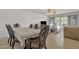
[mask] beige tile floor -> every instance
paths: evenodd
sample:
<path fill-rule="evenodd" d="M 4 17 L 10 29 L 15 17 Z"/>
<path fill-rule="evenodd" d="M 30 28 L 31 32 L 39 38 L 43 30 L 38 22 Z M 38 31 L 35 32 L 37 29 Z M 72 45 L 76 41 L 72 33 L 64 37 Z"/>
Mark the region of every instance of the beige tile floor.
<path fill-rule="evenodd" d="M 50 35 L 49 33 L 47 40 L 46 39 L 46 44 L 48 49 L 59 49 L 63 48 L 68 49 L 78 49 L 79 47 L 79 41 L 66 38 L 65 37 L 64 42 L 60 39 L 56 37 L 57 36 L 51 33 Z M 0 38 L 0 49 L 11 49 L 11 48 L 8 43 L 7 40 L 9 38 L 5 37 L 2 37 L 4 38 Z M 15 49 L 22 49 L 24 48 L 20 46 L 18 42 L 17 44 L 16 42 Z M 61 45 L 61 43 L 62 43 L 62 44 Z M 63 43 L 64 43 L 64 44 L 63 45 Z M 63 46 L 65 47 L 62 47 Z"/>
<path fill-rule="evenodd" d="M 52 34 L 49 34 L 47 38 L 46 43 L 48 49 L 52 49 L 63 48 L 61 44 L 62 43 L 63 45 L 63 41 L 60 39 L 55 35 L 51 33 Z M 2 37 L 4 38 L 0 38 L 0 49 L 11 49 L 11 48 L 8 44 L 7 39 L 9 38 L 5 37 Z M 21 49 L 24 48 L 20 46 L 18 42 L 17 44 L 16 42 L 15 49 Z"/>

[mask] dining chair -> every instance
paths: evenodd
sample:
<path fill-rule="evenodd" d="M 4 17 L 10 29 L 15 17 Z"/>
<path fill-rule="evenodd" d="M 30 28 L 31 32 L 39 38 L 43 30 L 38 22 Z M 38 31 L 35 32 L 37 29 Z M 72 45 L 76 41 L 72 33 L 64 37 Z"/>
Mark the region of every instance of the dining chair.
<path fill-rule="evenodd" d="M 40 32 L 38 37 L 28 39 L 27 46 L 27 48 L 32 49 L 40 49 L 44 48 L 47 49 L 46 45 L 46 41 L 49 30 L 49 26 L 45 26 Z M 26 41 L 27 41 L 27 40 L 26 39 Z"/>
<path fill-rule="evenodd" d="M 9 25 L 5 24 L 9 35 L 8 42 L 8 44 L 11 38 L 11 33 L 10 32 Z M 11 45 L 10 44 L 10 46 L 11 46 Z"/>
<path fill-rule="evenodd" d="M 38 27 L 38 24 L 35 24 L 34 27 L 36 29 L 38 29 L 39 25 Z"/>
<path fill-rule="evenodd" d="M 8 42 L 11 47 L 12 45 L 12 50 L 14 48 L 15 42 L 19 42 L 18 41 L 15 36 L 14 33 L 14 32 L 11 26 L 10 25 L 6 25 L 7 31 L 8 29 L 9 37 Z"/>
<path fill-rule="evenodd" d="M 31 24 L 30 23 L 29 28 L 33 28 L 33 24 Z"/>
<path fill-rule="evenodd" d="M 20 26 L 20 24 L 16 23 L 12 26 L 15 28 L 19 28 Z"/>

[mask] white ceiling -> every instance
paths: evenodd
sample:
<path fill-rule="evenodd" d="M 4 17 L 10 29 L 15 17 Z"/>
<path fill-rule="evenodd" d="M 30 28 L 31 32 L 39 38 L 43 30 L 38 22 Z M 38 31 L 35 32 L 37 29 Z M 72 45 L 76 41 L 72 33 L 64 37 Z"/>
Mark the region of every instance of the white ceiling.
<path fill-rule="evenodd" d="M 22 12 L 20 11 L 29 12 L 36 13 L 46 15 L 47 11 L 47 9 L 0 9 L 0 10 L 3 14 L 4 11 L 5 14 L 5 11 L 12 12 L 20 12 L 18 11 Z M 59 14 L 69 13 L 79 11 L 79 9 L 53 9 L 56 11 L 56 15 Z"/>
<path fill-rule="evenodd" d="M 54 9 L 56 12 L 56 14 L 61 14 L 73 12 L 79 11 L 79 9 Z M 40 13 L 46 15 L 47 9 L 28 9 L 24 10 L 27 11 L 36 13 Z"/>
<path fill-rule="evenodd" d="M 62 14 L 72 12 L 79 11 L 78 9 L 56 9 L 56 14 Z"/>

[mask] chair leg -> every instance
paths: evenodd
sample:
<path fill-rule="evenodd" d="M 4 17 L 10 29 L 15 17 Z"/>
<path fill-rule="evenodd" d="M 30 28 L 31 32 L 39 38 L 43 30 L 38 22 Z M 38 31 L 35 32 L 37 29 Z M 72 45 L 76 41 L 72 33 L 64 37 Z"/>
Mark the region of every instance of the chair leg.
<path fill-rule="evenodd" d="M 24 49 L 31 49 L 31 41 L 27 40 L 25 40 L 25 45 Z"/>
<path fill-rule="evenodd" d="M 25 45 L 24 49 L 27 49 L 27 44 L 26 46 L 27 40 L 25 40 Z"/>
<path fill-rule="evenodd" d="M 27 49 L 32 49 L 31 46 L 31 41 L 30 40 L 26 40 L 28 41 L 27 44 Z"/>
<path fill-rule="evenodd" d="M 12 43 L 12 39 L 10 39 L 10 42 L 9 44 L 11 47 Z"/>
<path fill-rule="evenodd" d="M 8 40 L 8 44 L 10 40 L 10 39 L 9 37 Z"/>
<path fill-rule="evenodd" d="M 12 45 L 12 49 L 14 49 L 15 41 L 13 39 Z"/>
<path fill-rule="evenodd" d="M 29 49 L 33 49 L 31 47 L 31 40 L 29 43 Z"/>
<path fill-rule="evenodd" d="M 46 44 L 45 47 L 44 45 L 45 49 L 47 49 Z"/>

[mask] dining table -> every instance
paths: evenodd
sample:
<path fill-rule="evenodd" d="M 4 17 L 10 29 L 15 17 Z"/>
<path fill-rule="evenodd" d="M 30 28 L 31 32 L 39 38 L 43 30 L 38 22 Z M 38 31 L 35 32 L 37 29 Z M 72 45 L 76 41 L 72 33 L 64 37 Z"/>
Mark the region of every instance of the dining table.
<path fill-rule="evenodd" d="M 20 43 L 21 46 L 25 46 L 25 40 L 29 39 L 30 38 L 38 37 L 40 32 L 40 29 L 36 29 L 24 27 L 19 27 L 21 28 L 15 28 L 14 31 L 15 36 Z"/>

